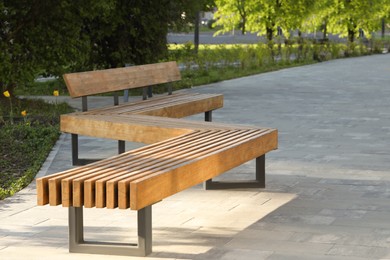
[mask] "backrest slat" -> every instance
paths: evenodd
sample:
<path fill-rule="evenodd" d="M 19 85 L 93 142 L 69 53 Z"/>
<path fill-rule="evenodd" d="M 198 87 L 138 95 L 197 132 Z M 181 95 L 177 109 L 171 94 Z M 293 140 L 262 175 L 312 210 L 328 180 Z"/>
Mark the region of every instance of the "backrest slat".
<path fill-rule="evenodd" d="M 64 79 L 71 97 L 79 97 L 127 89 L 138 88 L 177 81 L 181 79 L 180 72 L 176 62 L 168 62 L 135 66 L 131 67 L 118 68 L 85 72 L 65 74 Z"/>

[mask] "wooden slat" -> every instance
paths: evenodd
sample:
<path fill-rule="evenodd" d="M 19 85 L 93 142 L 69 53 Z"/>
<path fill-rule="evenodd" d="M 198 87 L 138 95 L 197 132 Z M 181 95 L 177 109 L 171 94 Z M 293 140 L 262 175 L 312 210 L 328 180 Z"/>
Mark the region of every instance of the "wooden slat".
<path fill-rule="evenodd" d="M 63 177 L 61 178 L 62 186 L 62 203 L 64 207 L 72 206 L 81 207 L 84 203 L 84 197 L 86 197 L 87 205 L 91 205 L 94 200 L 94 196 L 93 191 L 89 192 L 88 191 L 96 188 L 93 186 L 87 186 L 91 188 L 84 189 L 84 183 L 98 179 L 108 175 L 117 174 L 126 169 L 127 171 L 132 170 L 133 172 L 135 166 L 140 163 L 145 163 L 144 159 L 150 157 L 154 158 L 160 150 L 165 150 L 171 146 L 175 146 L 187 141 L 189 137 L 200 138 L 206 133 L 194 132 L 175 138 L 156 144 L 140 148 L 120 154 L 119 156 L 115 156 L 101 161 L 101 164 L 89 169 L 79 169 L 87 166 L 79 167 L 72 175 Z"/>
<path fill-rule="evenodd" d="M 116 106 L 111 106 L 100 108 L 92 109 L 83 113 L 88 114 L 94 114 L 98 115 L 103 114 L 120 114 L 124 113 L 129 114 L 141 112 L 144 110 L 150 110 L 159 109 L 163 107 L 171 106 L 176 104 L 183 103 L 191 102 L 201 100 L 205 100 L 219 98 L 223 99 L 223 95 L 219 94 L 207 94 L 191 93 L 187 93 L 179 92 L 171 95 L 153 96 L 155 97 L 146 100 L 142 100 L 120 104 Z"/>
<path fill-rule="evenodd" d="M 181 148 L 183 149 L 190 145 L 193 140 L 203 139 L 205 135 L 213 136 L 208 133 L 210 131 L 206 131 L 199 133 L 199 132 L 189 135 L 187 135 L 186 139 L 178 141 L 178 139 L 173 139 L 170 143 L 165 145 L 163 148 L 158 150 L 156 149 L 147 153 L 143 153 L 144 158 L 132 164 L 133 163 L 127 164 L 129 163 L 124 164 L 122 168 L 117 170 L 113 173 L 98 173 L 96 177 L 85 180 L 84 195 L 84 206 L 89 207 L 95 206 L 95 197 L 98 202 L 96 203 L 97 207 L 104 207 L 106 203 L 106 194 L 101 190 L 105 189 L 105 183 L 110 180 L 117 178 L 124 174 L 128 173 L 129 171 L 133 174 L 135 174 L 141 170 L 145 171 L 148 167 L 157 165 L 161 161 L 160 156 L 162 153 L 166 154 L 172 150 Z M 131 165 L 131 168 L 126 168 Z M 112 202 L 113 205 L 117 203 Z M 97 187 L 95 189 L 95 183 Z M 96 194 L 93 192 L 96 191 Z"/>
<path fill-rule="evenodd" d="M 106 207 L 106 198 L 109 203 L 108 207 L 112 208 L 116 206 L 121 199 L 117 197 L 118 190 L 117 189 L 118 184 L 126 175 L 128 171 L 123 167 L 136 166 L 128 157 L 132 154 L 120 154 L 117 159 L 112 158 L 105 162 L 103 161 L 99 164 L 94 164 L 72 170 L 53 176 L 49 182 L 50 192 L 45 188 L 40 188 L 46 185 L 48 179 L 41 179 L 37 180 L 38 193 L 41 198 L 40 205 L 45 204 L 48 196 L 51 205 L 63 204 L 63 206 L 81 206 L 84 204 L 83 197 L 89 197 L 89 206 L 94 206 L 94 197 L 100 197 L 100 202 L 99 207 Z M 169 125 L 178 126 L 185 128 L 181 124 L 189 126 L 189 124 L 200 125 L 201 129 L 209 129 L 218 124 L 204 122 L 198 123 L 189 121 L 147 116 L 126 116 L 136 121 L 142 121 L 137 124 L 147 128 L 151 126 L 144 124 L 150 124 L 155 130 L 157 126 L 163 129 L 165 124 Z M 194 159 L 188 154 L 181 156 L 181 152 L 177 150 L 178 146 L 175 151 L 178 160 L 169 161 L 169 157 L 165 157 L 165 163 L 155 164 L 159 162 L 147 159 L 141 162 L 149 162 L 157 167 L 138 169 L 139 175 L 138 177 L 136 169 L 130 169 L 130 179 L 127 180 L 125 187 L 132 181 L 138 178 L 163 170 L 161 167 L 165 165 L 170 167 Z M 165 140 L 162 145 L 156 144 L 150 146 L 156 151 L 167 151 L 175 146 L 170 146 L 171 140 Z M 191 130 L 187 130 L 187 135 L 174 138 L 174 140 L 182 138 L 183 142 L 187 138 L 192 135 Z M 222 129 L 228 130 L 234 132 L 235 127 L 242 128 L 239 126 L 232 127 L 230 126 L 222 125 Z M 120 194 L 126 194 L 125 198 L 125 207 L 129 207 L 128 196 L 128 190 Z M 90 180 L 88 188 L 88 193 L 84 192 L 84 183 Z M 140 148 L 144 154 L 151 154 L 147 147 Z M 199 143 L 203 142 L 207 142 L 206 138 L 199 136 Z M 217 140 L 210 135 L 214 144 L 218 144 Z M 106 195 L 105 183 L 109 187 L 109 191 Z M 158 159 L 159 154 L 154 154 L 151 156 Z M 100 188 L 100 192 L 97 192 L 96 183 Z M 242 127 L 245 129 L 255 129 L 252 127 Z M 113 172 L 110 170 L 115 167 Z M 197 155 L 203 155 L 201 152 Z M 115 176 L 122 176 L 118 178 Z M 137 162 L 138 159 L 133 161 Z"/>
<path fill-rule="evenodd" d="M 123 115 L 119 116 L 109 115 L 100 115 L 98 116 L 74 113 L 61 116 L 61 131 L 71 133 L 82 135 L 138 142 L 149 144 L 154 143 L 197 130 L 212 129 L 249 129 L 253 126 L 242 126 L 222 124 L 207 122 L 200 122 L 188 120 L 147 116 L 133 115 Z"/>
<path fill-rule="evenodd" d="M 138 157 L 134 157 L 134 160 L 129 160 L 119 164 L 114 161 L 112 163 L 112 167 L 108 168 L 103 171 L 96 171 L 95 173 L 82 177 L 73 180 L 73 204 L 76 206 L 81 205 L 83 200 L 86 207 L 91 207 L 95 206 L 95 199 L 97 207 L 105 207 L 105 194 L 103 190 L 106 187 L 100 187 L 100 190 L 94 186 L 105 182 L 107 180 L 117 177 L 130 171 L 134 173 L 141 169 L 145 170 L 147 167 L 154 166 L 162 151 L 164 152 L 173 147 L 180 146 L 184 143 L 187 143 L 188 138 L 202 138 L 203 133 L 197 133 L 197 132 L 192 135 L 188 135 L 185 140 L 179 139 L 172 139 L 172 142 L 166 144 L 158 149 L 152 149 L 142 153 L 140 153 Z M 137 150 L 126 152 L 130 154 L 136 153 Z M 84 195 L 82 186 L 84 183 Z M 85 199 L 81 199 L 83 195 Z M 96 195 L 94 194 L 96 189 Z M 100 194 L 104 193 L 104 195 Z"/>
<path fill-rule="evenodd" d="M 124 174 L 118 177 L 107 180 L 106 194 L 107 206 L 109 208 L 117 207 L 117 203 L 121 209 L 127 208 L 129 207 L 128 196 L 128 188 L 127 184 L 132 180 L 146 176 L 170 167 L 181 165 L 207 152 L 212 147 L 217 147 L 233 136 L 238 137 L 233 131 L 221 131 L 213 134 L 206 138 L 190 143 L 185 146 L 177 148 L 173 150 L 165 151 L 154 160 L 152 161 L 155 167 L 144 169 L 137 172 L 132 171 Z M 118 189 L 118 184 L 122 181 L 122 188 Z M 158 159 L 162 157 L 162 160 Z"/>
<path fill-rule="evenodd" d="M 201 113 L 218 109 L 223 107 L 223 96 L 221 95 L 215 97 L 206 99 L 190 101 L 177 102 L 169 106 L 163 106 L 145 109 L 141 111 L 137 114 L 156 116 L 175 118 L 181 118 Z"/>
<path fill-rule="evenodd" d="M 230 146 L 237 144 L 252 137 L 259 134 L 259 132 L 255 130 L 243 131 L 229 131 L 227 134 L 220 132 L 222 135 L 216 138 L 212 138 L 209 140 L 200 140 L 198 147 L 194 147 L 191 151 L 184 151 L 184 153 L 180 153 L 175 157 L 182 159 L 181 161 L 170 162 L 170 164 L 166 164 L 165 168 L 158 169 L 159 171 L 163 171 L 167 168 L 176 166 L 181 167 L 184 163 L 188 163 L 194 160 L 211 153 L 221 150 L 225 149 Z M 129 207 L 129 183 L 135 180 L 149 175 L 155 172 L 146 172 L 141 174 L 135 175 L 135 176 L 131 174 L 125 175 L 120 179 L 115 179 L 111 181 L 107 182 L 107 186 L 112 185 L 118 185 L 118 198 L 119 208 L 124 209 Z M 112 195 L 111 193 L 106 196 Z"/>
<path fill-rule="evenodd" d="M 159 63 L 122 68 L 110 69 L 76 73 L 66 74 L 64 75 L 64 79 L 70 94 L 73 97 L 79 97 L 114 91 L 136 88 L 177 81 L 181 79 L 180 72 L 177 66 L 176 62 L 167 62 L 163 63 Z"/>
<path fill-rule="evenodd" d="M 130 182 L 130 206 L 132 210 L 138 210 L 157 202 L 180 191 L 203 182 L 252 159 L 259 157 L 267 152 L 277 148 L 277 131 L 274 130 L 265 135 L 262 135 L 249 141 L 240 144 L 234 147 L 229 147 L 228 149 L 210 154 L 201 159 L 196 160 L 191 163 L 160 173 Z"/>
<path fill-rule="evenodd" d="M 112 106 L 112 105 L 105 107 L 92 109 L 84 112 L 84 114 L 98 114 L 96 115 L 105 114 L 117 114 L 123 112 L 121 111 L 130 113 L 133 111 L 147 107 L 154 106 L 152 105 L 157 104 L 166 103 L 168 99 L 169 100 L 181 100 L 184 96 L 191 95 L 195 95 L 191 93 L 186 93 L 180 92 L 178 93 L 174 93 L 171 95 L 167 95 L 155 96 L 152 98 L 145 100 L 141 100 L 130 102 L 123 103 L 116 106 Z"/>
<path fill-rule="evenodd" d="M 124 118 L 120 119 L 119 117 L 108 116 L 95 116 L 87 115 L 69 114 L 61 116 L 61 131 L 75 134 L 120 140 L 139 142 L 149 144 L 154 143 L 178 136 L 191 132 L 191 130 L 180 128 L 182 129 L 177 129 L 155 126 L 146 126 L 133 121 L 129 121 Z"/>
<path fill-rule="evenodd" d="M 61 194 L 57 194 L 56 190 L 61 190 L 61 181 L 66 178 L 75 175 L 82 173 L 86 173 L 100 169 L 105 167 L 113 163 L 112 158 L 108 158 L 108 159 L 96 162 L 80 167 L 68 170 L 58 173 L 42 177 L 36 180 L 37 187 L 38 205 L 45 205 L 49 203 L 49 199 L 51 201 L 50 205 L 58 205 L 62 203 Z M 175 143 L 171 140 L 166 140 L 161 142 L 142 147 L 130 152 L 135 155 L 142 153 L 148 152 L 152 152 L 156 149 L 160 149 L 168 143 Z M 115 162 L 119 164 L 124 160 L 128 160 L 128 154 L 126 153 L 115 156 Z M 179 142 L 187 137 L 187 135 L 182 135 L 174 139 L 175 142 Z M 52 180 L 51 186 L 53 190 L 51 193 L 49 190 L 49 180 Z"/>

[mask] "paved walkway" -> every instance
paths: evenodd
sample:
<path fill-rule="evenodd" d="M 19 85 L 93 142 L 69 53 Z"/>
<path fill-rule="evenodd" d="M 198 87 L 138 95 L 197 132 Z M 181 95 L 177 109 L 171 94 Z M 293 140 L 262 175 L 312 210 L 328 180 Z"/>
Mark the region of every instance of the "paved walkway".
<path fill-rule="evenodd" d="M 280 149 L 267 155 L 267 188 L 250 190 L 203 191 L 200 186 L 184 191 L 153 206 L 153 224 L 154 252 L 149 259 L 372 259 L 390 259 L 390 55 L 380 55 L 338 60 L 232 80 L 197 88 L 192 91 L 224 93 L 226 106 L 213 114 L 214 121 L 276 127 L 280 132 Z M 67 250 L 67 209 L 60 207 L 35 207 L 35 188 L 32 184 L 16 195 L 0 202 L 0 259 L 108 259 L 106 256 L 69 254 Z M 116 241 L 131 241 L 135 234 L 135 213 L 131 211 L 90 209 L 85 211 L 87 238 Z M 44 175 L 70 167 L 70 137 L 63 134 L 38 175 Z M 97 139 L 83 138 L 82 151 L 92 151 L 96 157 L 107 156 L 116 153 L 115 142 Z M 252 178 L 255 165 L 251 162 L 229 172 L 222 178 Z M 96 98 L 93 102 L 106 102 L 106 98 Z M 109 257 L 109 259 L 140 259 L 138 258 Z"/>

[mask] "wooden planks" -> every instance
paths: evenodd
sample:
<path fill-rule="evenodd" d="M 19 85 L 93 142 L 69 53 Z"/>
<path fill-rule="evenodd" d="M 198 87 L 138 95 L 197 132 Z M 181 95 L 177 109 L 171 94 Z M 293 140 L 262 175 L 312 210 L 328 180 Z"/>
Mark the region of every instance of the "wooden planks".
<path fill-rule="evenodd" d="M 166 62 L 164 63 L 160 63 L 143 65 L 131 67 L 110 69 L 85 72 L 66 74 L 64 75 L 64 79 L 70 94 L 73 97 L 79 97 L 114 91 L 136 88 L 177 81 L 181 79 L 180 72 L 177 66 L 176 62 Z"/>
<path fill-rule="evenodd" d="M 61 131 L 76 134 L 97 137 L 146 143 L 148 144 L 161 141 L 188 132 L 183 128 L 183 124 L 177 129 L 167 129 L 165 122 L 163 130 L 155 123 L 156 129 L 145 129 L 142 124 L 138 124 L 136 120 L 132 120 L 129 116 L 137 114 L 142 115 L 149 115 L 174 118 L 179 118 L 217 109 L 223 107 L 223 96 L 218 94 L 182 94 L 178 95 L 173 95 L 157 98 L 155 103 L 154 99 L 112 107 L 92 110 L 85 112 L 80 112 L 63 115 L 61 117 Z"/>
<path fill-rule="evenodd" d="M 218 109 L 223 107 L 223 95 L 219 94 L 209 94 L 187 93 L 180 93 L 164 96 L 154 97 L 147 100 L 141 100 L 136 102 L 126 103 L 120 105 L 90 110 L 83 114 L 96 115 L 109 115 L 138 114 L 160 116 L 175 118 L 180 118 L 204 112 Z"/>
<path fill-rule="evenodd" d="M 218 94 L 179 93 L 171 95 L 155 97 L 151 99 L 109 107 L 74 113 L 61 116 L 61 130 L 68 133 L 152 144 L 147 146 L 81 167 L 37 179 L 37 195 L 38 205 L 58 205 L 80 207 L 115 208 L 139 210 L 180 191 L 214 177 L 228 170 L 277 148 L 277 130 L 273 129 L 192 121 L 177 119 L 187 116 L 210 111 L 223 107 L 223 96 Z M 146 86 L 180 80 L 180 75 L 175 61 L 127 68 L 82 73 L 66 74 L 64 78 L 71 95 L 75 97 Z"/>
<path fill-rule="evenodd" d="M 138 142 L 149 144 L 164 140 L 188 133 L 194 130 L 221 129 L 250 129 L 254 127 L 239 126 L 206 122 L 169 118 L 156 117 L 152 116 L 128 115 L 92 115 L 80 113 L 61 115 L 61 131 L 66 132 L 83 135 L 87 135 L 97 137 Z"/>
<path fill-rule="evenodd" d="M 96 115 L 84 115 L 75 113 L 77 114 L 69 114 L 61 116 L 61 131 L 75 134 L 105 138 L 137 142 L 149 144 L 157 142 L 178 136 L 187 133 L 192 130 L 182 128 L 178 128 L 170 127 L 172 128 L 163 127 L 158 124 L 150 124 L 148 125 L 138 122 L 136 118 L 132 118 L 132 116 L 120 117 L 122 116 Z"/>
<path fill-rule="evenodd" d="M 119 208 L 124 209 L 129 208 L 137 210 L 161 200 L 177 192 L 216 176 L 234 167 L 259 156 L 277 147 L 277 131 L 273 129 L 248 129 L 197 130 L 186 134 L 128 152 L 91 164 L 53 175 L 37 179 L 38 205 L 57 205 L 61 204 L 66 207 L 73 206 Z"/>
<path fill-rule="evenodd" d="M 229 145 L 220 148 L 211 152 L 208 152 L 186 164 L 163 171 L 158 172 L 130 182 L 130 208 L 133 210 L 138 210 L 155 203 L 169 196 L 210 179 L 246 162 L 256 158 L 268 152 L 277 148 L 277 130 L 270 130 L 262 133 L 254 134 L 250 136 L 239 139 Z"/>

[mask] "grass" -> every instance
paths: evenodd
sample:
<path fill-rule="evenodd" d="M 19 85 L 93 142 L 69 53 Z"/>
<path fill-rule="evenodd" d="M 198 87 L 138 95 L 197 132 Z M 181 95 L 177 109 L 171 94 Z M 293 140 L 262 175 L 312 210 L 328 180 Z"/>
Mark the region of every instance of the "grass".
<path fill-rule="evenodd" d="M 68 92 L 65 84 L 63 80 L 61 79 L 51 79 L 53 80 L 36 81 L 22 85 L 18 86 L 15 90 L 15 95 L 20 96 L 28 95 L 31 96 L 51 96 L 55 90 L 58 90 L 60 95 L 68 95 Z"/>
<path fill-rule="evenodd" d="M 41 100 L 33 100 L 12 98 L 12 114 L 9 100 L 1 98 L 0 109 L 0 200 L 12 195 L 26 186 L 33 180 L 59 136 L 59 114 L 66 113 L 73 111 L 65 104 L 48 104 Z M 20 111 L 27 110 L 27 117 L 20 116 Z"/>
<path fill-rule="evenodd" d="M 181 68 L 182 80 L 174 84 L 175 90 L 206 84 L 212 83 L 224 80 L 298 66 L 334 59 L 354 56 L 367 55 L 374 53 L 382 53 L 383 47 L 390 46 L 390 40 L 374 38 L 368 46 L 360 42 L 350 45 L 329 42 L 325 44 L 315 44 L 311 41 L 306 39 L 300 42 L 297 38 L 292 39 L 286 44 L 283 39 L 277 39 L 271 44 L 260 43 L 252 44 L 226 44 L 222 45 L 204 44 L 200 44 L 198 54 L 195 54 L 194 47 L 192 43 L 180 44 L 172 44 L 168 45 L 169 53 L 169 58 L 163 61 L 171 60 L 177 61 Z M 18 86 L 15 90 L 16 95 L 52 95 L 54 90 L 59 90 L 60 95 L 69 95 L 62 79 L 57 79 L 43 82 L 35 82 L 22 86 Z M 130 95 L 139 95 L 142 93 L 138 90 L 130 91 Z M 103 94 L 110 95 L 113 93 Z M 161 88 L 165 91 L 166 88 Z M 163 91 L 158 90 L 158 93 Z"/>

